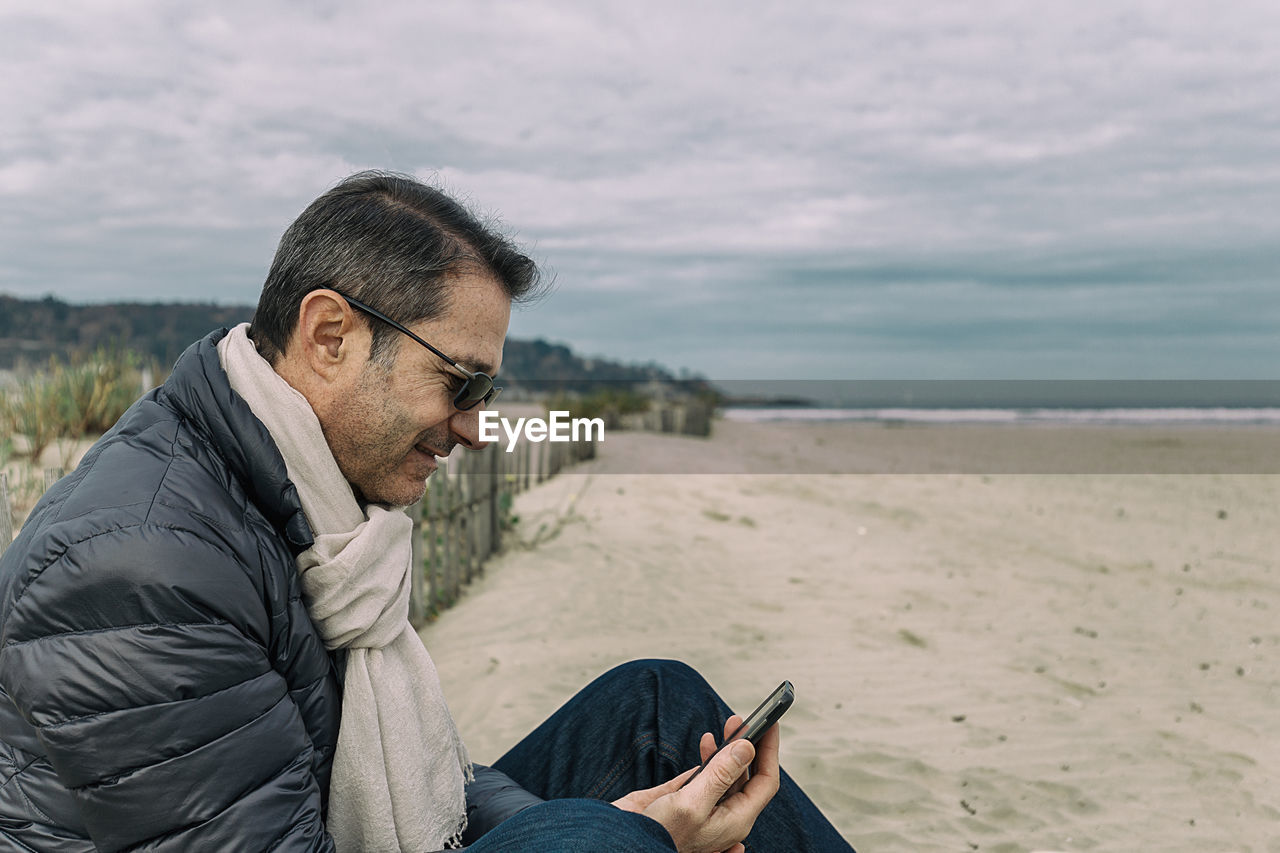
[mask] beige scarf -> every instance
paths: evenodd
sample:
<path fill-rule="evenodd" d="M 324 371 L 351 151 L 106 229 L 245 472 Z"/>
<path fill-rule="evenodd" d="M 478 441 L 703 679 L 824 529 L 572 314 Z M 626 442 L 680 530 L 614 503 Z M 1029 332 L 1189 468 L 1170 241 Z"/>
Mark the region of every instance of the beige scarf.
<path fill-rule="evenodd" d="M 296 558 L 306 607 L 328 649 L 345 649 L 346 657 L 341 723 L 332 772 L 327 827 L 339 853 L 387 853 L 459 847 L 466 822 L 464 784 L 471 779 L 471 764 L 444 699 L 434 662 L 408 620 L 412 522 L 402 510 L 369 504 L 363 511 L 327 446 L 319 422 L 306 398 L 282 379 L 258 353 L 242 323 L 216 346 L 232 387 L 267 428 L 282 455 L 315 537 L 314 545 Z"/>

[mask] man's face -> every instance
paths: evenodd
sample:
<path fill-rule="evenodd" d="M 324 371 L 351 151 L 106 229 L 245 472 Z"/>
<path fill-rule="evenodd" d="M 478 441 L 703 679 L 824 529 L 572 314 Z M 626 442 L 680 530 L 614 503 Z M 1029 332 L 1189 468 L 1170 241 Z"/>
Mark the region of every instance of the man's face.
<path fill-rule="evenodd" d="M 427 477 L 437 468 L 436 456 L 447 456 L 456 444 L 479 448 L 478 417 L 484 404 L 465 412 L 458 412 L 451 403 L 464 378 L 454 367 L 399 332 L 394 364 L 388 368 L 365 359 L 321 420 L 326 438 L 341 472 L 364 501 L 401 506 L 412 504 L 424 495 Z M 497 375 L 510 316 L 510 303 L 500 286 L 486 275 L 464 274 L 451 279 L 449 305 L 439 317 L 409 325 L 415 333 L 468 369 Z M 375 326 L 382 321 L 359 315 Z"/>

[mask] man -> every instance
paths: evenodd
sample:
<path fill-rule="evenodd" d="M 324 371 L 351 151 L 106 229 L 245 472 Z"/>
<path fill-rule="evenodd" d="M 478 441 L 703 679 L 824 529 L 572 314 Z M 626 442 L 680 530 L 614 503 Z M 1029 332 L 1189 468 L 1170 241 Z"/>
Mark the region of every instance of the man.
<path fill-rule="evenodd" d="M 723 751 L 685 788 L 694 765 L 714 752 L 713 732 L 740 722 L 696 674 L 675 662 L 635 661 L 599 678 L 491 768 L 472 766 L 444 700 L 431 658 L 407 620 L 411 523 L 399 508 L 420 499 L 437 460 L 458 445 L 478 448 L 478 414 L 493 398 L 511 306 L 536 290 L 536 265 L 445 195 L 404 176 L 364 172 L 346 180 L 309 206 L 282 238 L 251 326 L 213 333 L 187 350 L 164 386 L 142 398 L 38 504 L 0 565 L 0 847 L 13 850 L 336 851 L 532 850 L 740 851 L 750 831 L 751 850 L 849 850 L 779 767 L 777 727 L 760 743 Z"/>

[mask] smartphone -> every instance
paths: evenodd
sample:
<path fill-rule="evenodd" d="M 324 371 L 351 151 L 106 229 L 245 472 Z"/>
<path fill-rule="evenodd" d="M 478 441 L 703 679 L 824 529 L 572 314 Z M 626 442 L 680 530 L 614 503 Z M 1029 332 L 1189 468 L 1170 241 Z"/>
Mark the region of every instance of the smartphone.
<path fill-rule="evenodd" d="M 707 765 L 717 754 L 738 739 L 747 739 L 756 747 L 765 733 L 776 723 L 794 702 L 794 689 L 790 681 L 784 681 L 773 693 L 762 702 L 742 724 L 681 787 L 689 784 Z"/>

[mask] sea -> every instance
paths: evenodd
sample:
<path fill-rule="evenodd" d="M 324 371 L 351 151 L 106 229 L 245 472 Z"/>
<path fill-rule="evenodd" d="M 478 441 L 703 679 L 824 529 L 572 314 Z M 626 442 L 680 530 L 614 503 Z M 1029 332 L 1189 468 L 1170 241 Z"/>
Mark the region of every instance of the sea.
<path fill-rule="evenodd" d="M 1117 425 L 1147 426 L 1158 425 L 1234 426 L 1241 425 L 1280 425 L 1280 407 L 1167 407 L 1145 408 L 1108 407 L 1092 408 L 976 408 L 936 407 L 848 408 L 754 406 L 730 406 L 721 411 L 727 420 L 747 422 L 876 422 L 890 424 L 980 424 Z"/>
<path fill-rule="evenodd" d="M 983 424 L 1154 425 L 1280 425 L 1280 380 L 977 380 L 931 381 L 912 380 L 798 381 L 723 381 L 716 386 L 725 400 L 723 415 L 730 420 L 760 422 L 783 421 L 849 421 L 934 424 L 957 423 Z"/>

